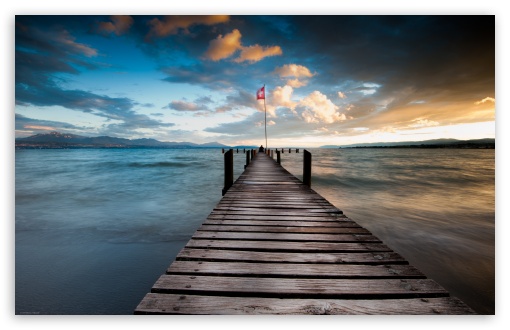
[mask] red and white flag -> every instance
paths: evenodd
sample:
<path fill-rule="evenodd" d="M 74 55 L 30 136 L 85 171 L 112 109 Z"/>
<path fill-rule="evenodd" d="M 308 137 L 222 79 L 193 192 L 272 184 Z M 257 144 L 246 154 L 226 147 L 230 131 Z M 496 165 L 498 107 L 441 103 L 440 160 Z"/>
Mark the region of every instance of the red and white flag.
<path fill-rule="evenodd" d="M 257 100 L 260 99 L 265 99 L 265 86 L 261 87 L 258 91 L 257 89 L 257 95 L 256 93 L 257 99 Z"/>

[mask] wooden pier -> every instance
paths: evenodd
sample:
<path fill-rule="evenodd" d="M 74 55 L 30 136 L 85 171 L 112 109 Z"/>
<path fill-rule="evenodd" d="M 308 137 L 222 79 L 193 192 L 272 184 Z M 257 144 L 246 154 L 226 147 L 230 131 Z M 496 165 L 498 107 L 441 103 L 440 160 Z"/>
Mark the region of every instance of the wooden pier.
<path fill-rule="evenodd" d="M 473 310 L 458 299 L 453 297 L 440 285 L 420 272 L 368 231 L 350 219 L 312 189 L 292 175 L 265 153 L 254 153 L 253 159 L 233 185 L 224 192 L 224 196 L 173 262 L 135 309 L 135 314 L 402 314 L 476 314 Z"/>

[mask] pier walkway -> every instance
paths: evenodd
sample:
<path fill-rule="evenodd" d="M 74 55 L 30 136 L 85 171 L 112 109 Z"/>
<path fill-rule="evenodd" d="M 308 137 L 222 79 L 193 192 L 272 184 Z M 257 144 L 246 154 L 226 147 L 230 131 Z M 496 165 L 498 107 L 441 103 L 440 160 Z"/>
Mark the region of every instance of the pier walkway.
<path fill-rule="evenodd" d="M 175 259 L 136 308 L 135 314 L 431 314 L 474 314 L 474 311 L 457 298 L 451 297 L 443 287 L 420 272 L 368 231 L 347 217 L 342 212 L 263 153 L 258 153 Z"/>

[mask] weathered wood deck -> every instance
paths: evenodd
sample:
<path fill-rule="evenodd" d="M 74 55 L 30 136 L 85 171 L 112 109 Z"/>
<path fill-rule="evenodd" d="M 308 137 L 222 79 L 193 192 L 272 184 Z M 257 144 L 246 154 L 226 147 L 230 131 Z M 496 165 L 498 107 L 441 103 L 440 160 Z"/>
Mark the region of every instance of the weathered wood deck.
<path fill-rule="evenodd" d="M 258 154 L 225 195 L 166 271 L 136 308 L 135 314 L 474 314 L 473 310 L 454 297 L 438 284 L 424 275 L 368 231 L 347 217 L 338 209 L 263 153 Z"/>

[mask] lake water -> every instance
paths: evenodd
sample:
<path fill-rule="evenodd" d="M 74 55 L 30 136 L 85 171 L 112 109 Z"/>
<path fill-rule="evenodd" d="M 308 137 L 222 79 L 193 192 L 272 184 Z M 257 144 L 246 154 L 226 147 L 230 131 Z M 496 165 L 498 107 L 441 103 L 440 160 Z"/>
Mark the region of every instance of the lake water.
<path fill-rule="evenodd" d="M 130 314 L 221 198 L 223 183 L 223 154 L 217 149 L 86 149 L 82 150 L 17 150 L 15 157 L 15 314 Z M 414 265 L 480 313 L 495 314 L 495 150 L 407 149 L 310 149 L 313 155 L 312 188 L 407 259 Z M 282 154 L 282 166 L 301 179 L 303 153 L 286 153 Z M 242 172 L 246 156 L 242 152 L 234 155 L 235 178 Z"/>

